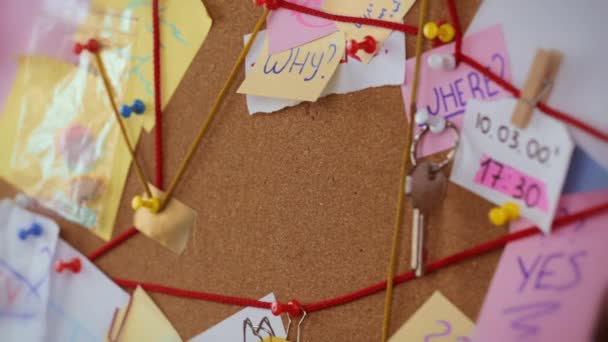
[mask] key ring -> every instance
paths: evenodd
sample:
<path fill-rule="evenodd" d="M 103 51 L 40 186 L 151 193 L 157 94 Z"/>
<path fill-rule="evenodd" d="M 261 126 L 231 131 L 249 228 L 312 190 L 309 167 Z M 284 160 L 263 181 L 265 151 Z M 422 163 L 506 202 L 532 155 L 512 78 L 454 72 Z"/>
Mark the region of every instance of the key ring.
<path fill-rule="evenodd" d="M 445 159 L 437 164 L 433 164 L 434 171 L 438 171 L 442 169 L 450 163 L 453 159 L 455 155 L 456 150 L 460 142 L 460 135 L 459 131 L 455 125 L 448 120 L 446 120 L 446 128 L 447 128 L 454 132 L 455 138 L 455 142 L 453 146 Z M 422 128 L 416 135 L 413 140 L 410 150 L 410 156 L 411 162 L 414 167 L 418 164 L 417 152 L 417 148 L 419 143 L 429 131 L 430 128 L 428 124 L 425 124 Z"/>

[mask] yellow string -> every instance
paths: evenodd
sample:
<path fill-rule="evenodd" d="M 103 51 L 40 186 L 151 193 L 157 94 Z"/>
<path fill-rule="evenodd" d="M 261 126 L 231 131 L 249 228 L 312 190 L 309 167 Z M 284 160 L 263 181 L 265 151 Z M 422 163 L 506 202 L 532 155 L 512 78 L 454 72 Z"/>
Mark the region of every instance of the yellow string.
<path fill-rule="evenodd" d="M 112 107 L 115 118 L 119 125 L 123 138 L 134 163 L 138 176 L 149 199 L 153 197 L 153 196 L 142 168 L 136 158 L 133 146 L 130 142 L 126 128 L 120 115 L 114 98 L 111 84 L 104 64 L 99 52 L 95 52 L 94 54 L 99 72 L 101 76 Z"/>
<path fill-rule="evenodd" d="M 415 66 L 411 92 L 409 113 L 410 113 L 407 141 L 405 148 L 403 152 L 397 205 L 395 223 L 393 230 L 392 244 L 387 279 L 387 289 L 385 299 L 385 305 L 383 325 L 381 341 L 386 342 L 389 336 L 394 283 L 394 276 L 396 265 L 396 259 L 399 240 L 399 234 L 402 222 L 402 218 L 403 204 L 405 196 L 405 182 L 410 165 L 409 151 L 412 143 L 415 124 L 413 114 L 415 112 L 419 73 L 421 56 L 422 52 L 423 38 L 422 32 L 427 13 L 427 0 L 422 0 L 420 12 L 416 48 Z"/>
<path fill-rule="evenodd" d="M 161 203 L 161 210 L 170 199 L 187 166 L 197 149 L 210 124 L 217 113 L 222 102 L 237 74 L 251 48 L 252 45 L 265 22 L 270 12 L 266 7 L 262 15 L 254 27 L 251 37 L 241 52 L 222 88 L 215 100 L 205 121 L 199 131 L 197 136 L 191 145 L 178 170 L 172 181 L 164 198 Z"/>

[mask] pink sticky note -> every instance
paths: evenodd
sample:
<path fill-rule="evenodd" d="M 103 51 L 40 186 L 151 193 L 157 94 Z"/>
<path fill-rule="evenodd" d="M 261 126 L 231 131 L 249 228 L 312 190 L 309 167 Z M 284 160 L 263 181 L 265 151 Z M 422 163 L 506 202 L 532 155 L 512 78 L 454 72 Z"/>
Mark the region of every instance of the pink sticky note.
<path fill-rule="evenodd" d="M 605 265 L 608 255 L 606 244 L 608 240 L 608 214 L 600 214 L 593 217 L 576 222 L 565 228 L 546 236 L 542 235 L 511 243 L 505 248 L 481 310 L 473 337 L 473 341 L 528 341 L 543 342 L 566 341 L 589 341 L 599 312 L 599 303 L 608 284 L 608 269 Z M 588 193 L 578 193 L 562 197 L 559 210 L 562 214 L 575 212 L 604 203 L 608 203 L 608 191 Z M 529 226 L 529 222 L 519 222 L 518 227 Z"/>
<path fill-rule="evenodd" d="M 267 31 L 269 42 L 269 51 L 270 55 L 288 50 L 326 36 L 335 32 L 338 30 L 333 21 L 320 18 L 281 8 L 279 8 L 271 13 L 267 21 Z M 290 2 L 304 6 L 320 10 L 325 0 L 291 0 Z"/>
<path fill-rule="evenodd" d="M 521 171 L 506 164 L 498 162 L 486 155 L 482 155 L 477 172 L 475 174 L 473 181 L 476 183 L 514 198 L 522 200 L 528 208 L 538 208 L 546 212 L 548 211 L 548 204 L 546 187 L 545 183 L 533 177 L 526 174 Z"/>
<path fill-rule="evenodd" d="M 431 115 L 438 115 L 450 120 L 460 129 L 462 125 L 467 100 L 472 98 L 491 101 L 511 96 L 510 94 L 478 72 L 462 62 L 458 68 L 452 71 L 432 70 L 427 63 L 429 55 L 438 54 L 454 53 L 454 42 L 434 49 L 423 54 L 420 72 L 417 104 L 418 108 L 426 108 Z M 511 79 L 510 63 L 505 44 L 501 25 L 496 25 L 484 31 L 467 36 L 463 40 L 462 51 L 507 80 Z M 445 133 L 428 135 L 420 145 L 418 154 L 422 157 L 451 148 L 455 142 L 451 131 L 447 129 Z M 406 111 L 409 112 L 411 90 L 410 85 L 414 72 L 415 58 L 410 58 L 406 63 L 406 82 L 402 87 Z"/>

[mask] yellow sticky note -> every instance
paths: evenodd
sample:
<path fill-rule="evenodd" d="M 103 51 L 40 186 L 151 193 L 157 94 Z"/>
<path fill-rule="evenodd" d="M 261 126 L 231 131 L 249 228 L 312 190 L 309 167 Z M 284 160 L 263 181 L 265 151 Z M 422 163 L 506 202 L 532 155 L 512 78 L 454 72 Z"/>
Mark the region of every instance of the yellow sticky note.
<path fill-rule="evenodd" d="M 265 338 L 264 337 L 263 342 L 291 342 L 287 340 L 282 338 L 271 336 L 269 336 Z"/>
<path fill-rule="evenodd" d="M 238 89 L 238 93 L 260 96 L 308 101 L 316 101 L 320 96 L 322 92 L 336 70 L 344 54 L 345 48 L 344 33 L 337 32 L 328 36 L 299 47 L 294 48 L 284 52 L 269 56 L 268 51 L 268 41 L 266 41 L 264 49 L 252 70 Z"/>
<path fill-rule="evenodd" d="M 181 338 L 175 329 L 162 312 L 149 296 L 139 285 L 132 295 L 130 303 L 124 308 L 118 311 L 114 318 L 105 341 L 107 342 L 111 340 L 115 342 L 137 342 L 141 341 L 152 342 L 182 342 Z"/>
<path fill-rule="evenodd" d="M 132 158 L 123 140 L 106 96 L 95 85 L 100 82 L 97 76 L 79 67 L 50 58 L 31 56 L 20 58 L 16 76 L 0 125 L 0 175 L 26 193 L 70 220 L 89 227 L 103 239 L 110 240 L 124 185 Z M 88 132 L 85 136 L 94 136 L 96 162 L 84 169 L 69 169 L 66 165 L 64 156 L 59 152 L 60 138 L 69 127 Z M 83 175 L 99 181 L 100 189 L 99 196 L 89 203 L 76 203 L 71 196 L 75 183 L 82 180 Z M 127 126 L 129 138 L 133 145 L 137 143 L 141 130 L 141 123 L 128 121 Z"/>
<path fill-rule="evenodd" d="M 175 253 L 181 254 L 184 250 L 190 237 L 197 215 L 195 211 L 179 201 L 175 198 L 171 198 L 162 211 L 155 214 L 146 208 L 141 208 L 136 211 L 134 215 L 134 226 L 140 231 L 150 238 L 158 242 Z M 150 186 L 153 196 L 163 199 L 164 193 L 151 185 Z M 141 197 L 147 198 L 145 195 Z"/>
<path fill-rule="evenodd" d="M 403 18 L 415 2 L 415 0 L 351 0 L 347 2 L 340 0 L 326 0 L 323 5 L 323 10 L 332 13 L 356 17 L 376 19 L 394 22 L 401 22 Z M 392 31 L 388 29 L 371 26 L 339 22 L 335 22 L 340 31 L 344 32 L 348 41 L 353 40 L 359 42 L 363 41 L 365 36 L 372 36 L 378 44 L 378 50 Z M 375 56 L 360 49 L 357 55 L 364 63 L 367 63 Z"/>
<path fill-rule="evenodd" d="M 468 337 L 472 332 L 474 325 L 472 321 L 467 317 L 453 304 L 437 290 L 427 302 L 416 311 L 413 315 L 388 341 L 393 342 L 430 341 L 437 342 L 466 342 L 470 340 Z"/>
<path fill-rule="evenodd" d="M 166 106 L 172 96 L 211 28 L 212 20 L 201 0 L 160 0 L 159 12 L 160 16 L 161 64 L 161 85 L 162 107 Z M 144 128 L 149 132 L 154 126 L 154 88 L 153 53 L 152 0 L 135 1 L 129 0 L 96 0 L 97 5 L 127 12 L 138 19 L 137 42 L 132 53 L 131 76 L 126 98 L 131 99 L 139 98 L 146 104 L 147 108 L 144 120 Z"/>

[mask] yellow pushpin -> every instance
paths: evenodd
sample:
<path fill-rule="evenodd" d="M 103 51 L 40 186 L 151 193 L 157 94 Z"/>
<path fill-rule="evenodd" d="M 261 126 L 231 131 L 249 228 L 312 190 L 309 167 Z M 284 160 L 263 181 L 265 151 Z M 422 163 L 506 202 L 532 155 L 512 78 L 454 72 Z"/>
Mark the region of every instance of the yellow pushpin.
<path fill-rule="evenodd" d="M 154 197 L 151 199 L 145 199 L 141 197 L 143 196 L 136 195 L 132 200 L 132 207 L 134 211 L 138 210 L 143 207 L 145 207 L 149 209 L 151 213 L 157 213 L 160 209 L 160 207 L 161 203 L 159 198 L 158 197 Z"/>
<path fill-rule="evenodd" d="M 438 36 L 439 32 L 439 27 L 436 22 L 431 21 L 424 24 L 423 29 L 423 33 L 424 37 L 430 40 L 433 40 Z"/>
<path fill-rule="evenodd" d="M 520 212 L 519 206 L 514 202 L 506 202 L 500 207 L 495 207 L 490 210 L 488 214 L 489 219 L 491 223 L 497 226 L 501 226 L 509 222 L 517 220 L 519 218 Z"/>
<path fill-rule="evenodd" d="M 455 29 L 452 24 L 448 23 L 446 23 L 439 26 L 438 31 L 438 37 L 441 42 L 446 43 L 450 42 L 454 39 L 455 35 Z"/>

